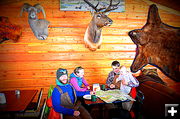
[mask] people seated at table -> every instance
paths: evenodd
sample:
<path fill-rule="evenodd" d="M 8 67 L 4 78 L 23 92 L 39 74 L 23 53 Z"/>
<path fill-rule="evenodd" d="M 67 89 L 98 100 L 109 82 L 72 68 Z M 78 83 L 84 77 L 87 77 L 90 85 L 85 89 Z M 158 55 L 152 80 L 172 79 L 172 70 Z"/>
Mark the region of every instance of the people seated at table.
<path fill-rule="evenodd" d="M 133 98 L 137 97 L 135 96 L 137 95 L 133 95 L 136 93 L 136 89 L 134 87 L 140 86 L 139 85 L 139 84 L 138 80 L 134 77 L 133 76 L 131 73 L 132 72 L 127 71 L 126 67 L 124 66 L 120 66 L 120 74 L 118 78 L 116 78 L 116 82 L 119 82 L 120 84 L 120 90 L 125 93 L 128 94 Z M 126 110 L 130 111 L 131 117 L 135 117 L 133 110 L 132 112 L 131 109 L 134 101 L 130 101 L 128 102 L 123 102 L 122 104 L 122 108 Z"/>
<path fill-rule="evenodd" d="M 57 86 L 54 89 L 52 93 L 52 103 L 53 107 L 56 112 L 64 114 L 63 115 L 63 119 L 92 119 L 91 115 L 88 112 L 80 103 L 81 102 L 77 101 L 77 96 L 84 96 L 86 94 L 91 94 L 94 92 L 86 91 L 83 92 L 77 91 L 68 83 L 68 73 L 66 69 L 63 69 L 61 68 L 57 70 L 56 75 L 57 78 L 56 81 Z"/>
<path fill-rule="evenodd" d="M 106 83 L 107 84 L 109 88 L 114 89 L 114 88 L 122 90 L 124 93 L 128 94 L 134 98 L 137 96 L 133 94 L 136 94 L 136 90 L 135 87 L 139 86 L 139 84 L 138 80 L 134 77 L 133 77 L 131 73 L 127 71 L 125 66 L 120 66 L 120 63 L 117 61 L 113 61 L 111 65 L 113 70 L 113 71 L 110 72 L 107 78 Z M 123 110 L 124 109 L 130 111 L 133 103 L 133 101 L 129 101 L 131 102 L 126 102 L 122 103 Z"/>
<path fill-rule="evenodd" d="M 74 70 L 74 72 L 70 74 L 70 82 L 77 91 L 86 91 L 90 89 L 90 87 L 86 80 L 84 78 L 84 67 L 83 69 L 80 65 L 80 67 L 76 67 Z M 83 86 L 84 84 L 84 88 Z"/>
<path fill-rule="evenodd" d="M 107 86 L 112 89 L 116 88 L 119 89 L 120 87 L 120 83 L 116 82 L 116 78 L 118 78 L 120 73 L 120 63 L 117 61 L 113 61 L 111 65 L 112 69 L 113 69 L 108 75 L 106 82 Z"/>

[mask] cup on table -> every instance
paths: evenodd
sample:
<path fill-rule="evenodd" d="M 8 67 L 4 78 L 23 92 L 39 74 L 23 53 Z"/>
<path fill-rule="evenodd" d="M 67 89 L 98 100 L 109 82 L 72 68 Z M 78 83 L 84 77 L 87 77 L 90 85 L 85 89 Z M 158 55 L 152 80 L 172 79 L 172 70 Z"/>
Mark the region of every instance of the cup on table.
<path fill-rule="evenodd" d="M 104 84 L 101 85 L 101 90 L 105 90 L 106 88 Z"/>
<path fill-rule="evenodd" d="M 18 90 L 15 90 L 15 94 L 18 95 L 20 95 L 20 90 L 16 89 Z"/>
<path fill-rule="evenodd" d="M 91 101 L 95 102 L 97 99 L 96 95 L 91 95 Z"/>
<path fill-rule="evenodd" d="M 0 93 L 0 104 L 5 104 L 6 102 L 6 98 L 4 93 Z"/>

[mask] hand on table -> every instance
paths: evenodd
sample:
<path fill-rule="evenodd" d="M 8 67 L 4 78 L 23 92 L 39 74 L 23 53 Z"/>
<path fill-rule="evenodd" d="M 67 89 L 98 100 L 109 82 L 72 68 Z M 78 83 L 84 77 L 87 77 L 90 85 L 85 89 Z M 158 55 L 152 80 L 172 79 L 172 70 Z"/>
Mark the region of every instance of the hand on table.
<path fill-rule="evenodd" d="M 79 116 L 80 114 L 80 112 L 78 111 L 74 111 L 73 115 L 75 116 Z"/>
<path fill-rule="evenodd" d="M 127 80 L 126 82 L 124 78 L 122 81 L 123 86 L 124 85 L 128 85 L 128 84 Z"/>
<path fill-rule="evenodd" d="M 114 84 L 110 84 L 110 88 L 115 88 L 115 85 Z"/>
<path fill-rule="evenodd" d="M 85 87 L 89 90 L 90 90 L 90 86 Z"/>
<path fill-rule="evenodd" d="M 95 95 L 97 93 L 93 91 L 90 91 L 91 96 L 92 95 Z"/>

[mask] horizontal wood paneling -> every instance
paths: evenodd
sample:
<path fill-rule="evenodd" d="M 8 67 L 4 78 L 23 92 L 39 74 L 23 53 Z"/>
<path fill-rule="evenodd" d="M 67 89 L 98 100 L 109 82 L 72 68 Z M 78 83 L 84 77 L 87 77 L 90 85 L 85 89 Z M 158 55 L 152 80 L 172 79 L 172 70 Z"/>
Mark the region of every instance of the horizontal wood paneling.
<path fill-rule="evenodd" d="M 81 59 L 84 60 L 97 60 L 110 59 L 112 60 L 117 58 L 120 59 L 133 59 L 135 54 L 134 52 L 124 52 L 126 53 L 118 52 L 98 53 L 96 52 L 92 53 L 74 52 L 70 53 L 70 52 L 68 53 L 43 53 L 25 54 L 21 53 L 19 54 L 15 54 L 15 52 L 12 56 L 12 54 L 1 54 L 1 56 L 2 56 L 0 61 L 5 61 L 9 62 L 16 61 L 14 62 L 23 61 L 21 62 L 28 61 L 72 61 Z M 31 51 L 29 52 L 34 52 L 32 51 Z"/>
<path fill-rule="evenodd" d="M 110 67 L 112 60 L 104 59 L 106 60 L 85 60 L 69 61 L 32 61 L 30 62 L 26 61 L 20 62 L 22 61 L 18 62 L 2 62 L 0 63 L 0 67 L 2 71 L 5 70 L 3 71 L 10 70 L 31 70 L 48 69 L 58 69 L 60 67 L 69 68 L 73 68 L 77 66 L 81 66 L 80 65 L 85 68 L 105 68 Z M 132 62 L 132 60 L 120 60 L 121 64 L 123 64 L 127 66 L 131 66 L 130 65 Z"/>
<path fill-rule="evenodd" d="M 0 53 L 5 54 L 9 54 L 16 53 L 14 54 L 23 53 L 29 54 L 38 53 L 55 53 L 62 52 L 60 53 L 75 52 L 79 52 L 92 54 L 95 52 L 89 52 L 89 50 L 85 48 L 84 44 L 77 43 L 75 44 L 71 44 L 71 47 L 69 47 L 69 43 L 41 43 L 23 44 L 18 44 L 18 42 L 15 46 L 15 44 L 4 44 L 0 45 Z M 124 43 L 104 43 L 101 48 L 96 51 L 97 53 L 104 52 L 134 52 L 136 47 L 134 44 Z"/>
<path fill-rule="evenodd" d="M 13 24 L 20 25 L 23 29 L 22 35 L 18 42 L 14 43 L 10 40 L 0 44 L 0 90 L 29 89 L 37 89 L 44 88 L 44 93 L 43 97 L 46 97 L 48 89 L 51 84 L 55 85 L 56 71 L 59 67 L 67 68 L 70 74 L 76 66 L 81 66 L 85 68 L 85 78 L 90 84 L 97 83 L 105 83 L 108 74 L 111 69 L 111 62 L 114 60 L 119 60 L 122 65 L 125 65 L 129 68 L 132 63 L 135 56 L 135 51 L 136 47 L 128 35 L 128 32 L 134 29 L 140 29 L 146 22 L 149 6 L 147 3 L 139 0 L 125 0 L 126 11 L 122 13 L 110 13 L 109 17 L 113 20 L 113 24 L 109 27 L 102 28 L 102 43 L 101 48 L 94 52 L 89 51 L 89 49 L 85 48 L 83 39 L 86 28 L 91 19 L 91 15 L 90 12 L 70 11 L 60 11 L 59 4 L 59 0 L 25 0 L 27 1 L 8 2 L 4 2 L 0 6 L 0 16 L 7 16 Z M 28 15 L 25 11 L 21 17 L 20 15 L 20 11 L 24 2 L 34 5 L 34 4 L 39 3 L 43 6 L 46 12 L 46 19 L 50 21 L 49 32 L 49 37 L 45 40 L 40 40 L 36 39 L 31 30 L 28 23 Z M 180 16 L 175 15 L 163 10 L 159 9 L 160 16 L 163 22 L 173 26 L 180 27 Z M 38 17 L 43 18 L 42 12 Z M 37 99 L 37 95 L 34 100 L 35 101 Z M 146 67 L 153 67 L 149 65 Z M 160 74 L 162 74 L 159 70 Z"/>

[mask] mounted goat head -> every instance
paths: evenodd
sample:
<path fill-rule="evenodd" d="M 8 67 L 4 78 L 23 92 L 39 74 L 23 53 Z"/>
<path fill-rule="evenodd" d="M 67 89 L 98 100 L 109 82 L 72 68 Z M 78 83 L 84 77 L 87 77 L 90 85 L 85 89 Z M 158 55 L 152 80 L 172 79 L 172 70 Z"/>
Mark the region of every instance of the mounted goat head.
<path fill-rule="evenodd" d="M 116 4 L 112 4 L 112 0 L 110 0 L 110 3 L 108 7 L 106 9 L 105 7 L 97 9 L 97 8 L 99 4 L 99 3 L 95 6 L 88 1 L 89 0 L 84 0 L 87 4 L 95 10 L 95 13 L 93 13 L 93 16 L 86 30 L 84 38 L 85 46 L 86 47 L 90 49 L 91 51 L 95 51 L 98 48 L 99 49 L 101 45 L 102 41 L 101 34 L 102 28 L 105 26 L 109 26 L 114 22 L 104 13 L 106 13 L 113 10 L 117 9 L 119 7 L 117 7 L 120 2 L 120 0 Z M 100 11 L 104 10 L 103 11 L 103 12 Z"/>
<path fill-rule="evenodd" d="M 50 22 L 45 19 L 39 19 L 38 20 L 37 13 L 38 13 L 42 11 L 42 12 L 44 16 L 44 18 L 46 18 L 45 12 L 43 8 L 40 4 L 36 4 L 33 6 L 27 3 L 24 3 L 24 5 L 22 7 L 20 15 L 22 16 L 22 14 L 24 11 L 28 12 L 28 21 L 31 28 L 34 34 L 37 38 L 37 39 L 41 40 L 45 40 L 48 36 L 48 27 L 50 23 Z"/>

